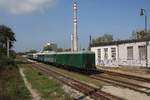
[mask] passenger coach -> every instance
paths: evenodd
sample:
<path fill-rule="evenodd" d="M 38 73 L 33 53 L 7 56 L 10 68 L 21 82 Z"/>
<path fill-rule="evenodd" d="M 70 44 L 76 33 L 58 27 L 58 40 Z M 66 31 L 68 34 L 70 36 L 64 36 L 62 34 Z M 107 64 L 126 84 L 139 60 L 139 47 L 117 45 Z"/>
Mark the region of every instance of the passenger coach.
<path fill-rule="evenodd" d="M 85 71 L 91 71 L 96 70 L 95 63 L 95 53 L 91 52 L 51 52 L 47 53 L 37 53 L 32 55 L 28 55 L 28 58 L 42 62 L 52 64 L 58 66 L 60 66 L 70 69 L 83 71 L 87 70 Z"/>

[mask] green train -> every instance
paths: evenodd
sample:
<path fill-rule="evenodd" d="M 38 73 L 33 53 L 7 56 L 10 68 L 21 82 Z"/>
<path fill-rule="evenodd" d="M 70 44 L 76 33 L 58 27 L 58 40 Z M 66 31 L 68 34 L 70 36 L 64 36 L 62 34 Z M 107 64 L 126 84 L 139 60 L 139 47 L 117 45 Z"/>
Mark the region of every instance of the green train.
<path fill-rule="evenodd" d="M 95 63 L 95 53 L 91 52 L 87 52 L 83 51 L 81 52 L 56 52 L 42 53 L 30 54 L 29 53 L 28 58 L 31 59 L 42 62 L 52 64 L 57 66 L 61 66 L 66 68 L 69 69 L 77 70 L 82 71 L 91 71 L 96 70 Z"/>

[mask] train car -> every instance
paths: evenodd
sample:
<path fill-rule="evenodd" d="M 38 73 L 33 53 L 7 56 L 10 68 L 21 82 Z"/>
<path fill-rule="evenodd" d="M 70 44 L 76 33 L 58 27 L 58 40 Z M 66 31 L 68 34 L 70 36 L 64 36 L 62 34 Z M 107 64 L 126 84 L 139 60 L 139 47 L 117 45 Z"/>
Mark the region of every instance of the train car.
<path fill-rule="evenodd" d="M 33 54 L 29 53 L 31 54 L 27 54 L 27 58 L 32 59 L 33 59 Z"/>
<path fill-rule="evenodd" d="M 95 63 L 95 53 L 91 52 L 87 52 L 83 51 L 85 52 L 57 52 L 41 53 L 37 53 L 33 55 L 36 55 L 36 58 L 33 59 L 41 62 L 42 62 L 51 64 L 63 67 L 69 69 L 77 70 L 82 71 L 86 71 L 84 70 L 89 71 L 96 70 Z M 31 60 L 31 55 L 30 58 Z"/>
<path fill-rule="evenodd" d="M 64 65 L 69 68 L 77 69 L 82 70 L 92 70 L 96 69 L 95 66 L 95 54 L 91 52 L 59 52 L 61 53 L 57 53 L 56 58 L 56 60 L 57 64 Z"/>
<path fill-rule="evenodd" d="M 37 60 L 36 58 L 37 61 L 44 62 L 45 54 L 46 53 L 41 53 L 37 54 Z"/>
<path fill-rule="evenodd" d="M 46 63 L 50 63 L 51 64 L 56 63 L 56 52 L 51 52 L 49 53 L 45 53 L 44 56 L 44 62 Z"/>

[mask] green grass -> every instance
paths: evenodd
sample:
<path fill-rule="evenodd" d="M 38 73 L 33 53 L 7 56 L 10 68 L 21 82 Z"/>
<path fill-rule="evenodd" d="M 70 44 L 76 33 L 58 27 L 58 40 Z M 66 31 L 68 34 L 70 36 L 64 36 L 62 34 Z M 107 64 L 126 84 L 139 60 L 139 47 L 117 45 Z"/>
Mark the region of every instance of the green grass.
<path fill-rule="evenodd" d="M 36 69 L 32 68 L 31 65 L 27 64 L 29 65 L 22 65 L 23 69 L 24 67 L 24 72 L 28 81 L 30 82 L 34 90 L 35 89 L 36 89 L 42 98 L 46 100 L 72 100 L 72 98 L 67 94 L 66 94 L 62 88 L 62 84 L 61 86 L 57 81 L 53 79 L 49 79 L 48 76 L 41 73 Z"/>
<path fill-rule="evenodd" d="M 19 69 L 15 66 L 10 65 L 2 69 L 0 69 L 0 100 L 31 100 L 31 97 L 29 92 L 25 86 L 21 76 L 19 72 Z"/>

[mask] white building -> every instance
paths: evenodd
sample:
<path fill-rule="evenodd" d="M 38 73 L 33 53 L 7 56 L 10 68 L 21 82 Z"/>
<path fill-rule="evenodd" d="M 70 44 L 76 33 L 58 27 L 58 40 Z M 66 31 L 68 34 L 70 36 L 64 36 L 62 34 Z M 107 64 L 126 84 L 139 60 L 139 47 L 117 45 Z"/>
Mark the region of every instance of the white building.
<path fill-rule="evenodd" d="M 107 43 L 96 44 L 91 47 L 91 51 L 95 52 L 96 61 L 96 65 L 103 66 L 110 66 L 114 67 L 121 66 L 133 66 L 146 67 L 150 67 L 150 39 L 142 39 L 138 40 L 129 40 L 115 41 Z"/>

